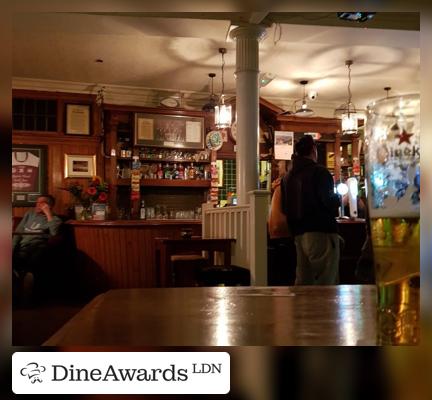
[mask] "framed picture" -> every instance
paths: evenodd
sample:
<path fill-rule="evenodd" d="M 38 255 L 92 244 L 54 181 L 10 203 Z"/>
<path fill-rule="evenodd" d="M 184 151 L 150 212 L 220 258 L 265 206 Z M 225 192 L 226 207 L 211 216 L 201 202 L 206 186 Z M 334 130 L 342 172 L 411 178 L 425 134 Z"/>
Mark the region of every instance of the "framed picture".
<path fill-rule="evenodd" d="M 293 152 L 294 146 L 294 133 L 285 131 L 275 131 L 274 148 L 274 154 L 275 160 L 291 160 Z"/>
<path fill-rule="evenodd" d="M 72 135 L 90 135 L 90 105 L 66 104 L 66 126 L 65 133 Z"/>
<path fill-rule="evenodd" d="M 96 155 L 69 155 L 65 154 L 65 158 L 64 173 L 65 178 L 90 178 L 96 174 Z"/>
<path fill-rule="evenodd" d="M 46 192 L 46 161 L 47 147 L 38 145 L 14 145 L 12 147 L 12 205 L 16 207 L 23 206 L 31 206 L 35 204 L 38 197 Z"/>
<path fill-rule="evenodd" d="M 180 116 L 172 115 L 135 113 L 135 120 L 134 139 L 135 145 L 153 146 L 171 148 L 204 149 L 204 118 L 200 117 Z"/>

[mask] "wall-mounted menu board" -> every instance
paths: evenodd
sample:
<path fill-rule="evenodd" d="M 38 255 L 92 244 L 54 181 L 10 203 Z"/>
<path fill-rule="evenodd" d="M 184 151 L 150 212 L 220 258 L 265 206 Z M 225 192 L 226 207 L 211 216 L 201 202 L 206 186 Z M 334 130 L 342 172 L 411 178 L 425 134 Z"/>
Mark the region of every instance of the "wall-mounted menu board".
<path fill-rule="evenodd" d="M 204 118 L 198 117 L 140 113 L 136 113 L 135 118 L 134 141 L 135 145 L 153 146 L 171 148 L 200 149 L 204 149 Z"/>

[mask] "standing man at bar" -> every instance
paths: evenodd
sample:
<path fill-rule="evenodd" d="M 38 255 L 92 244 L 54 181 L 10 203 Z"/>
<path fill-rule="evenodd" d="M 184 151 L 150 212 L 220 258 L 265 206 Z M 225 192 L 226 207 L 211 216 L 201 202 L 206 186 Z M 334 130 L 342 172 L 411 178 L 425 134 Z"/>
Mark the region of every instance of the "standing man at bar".
<path fill-rule="evenodd" d="M 295 238 L 297 257 L 296 277 L 295 285 L 334 285 L 339 283 L 339 236 L 337 232 L 337 224 L 335 219 L 340 202 L 338 197 L 334 192 L 334 183 L 331 175 L 325 167 L 317 164 L 317 147 L 311 135 L 304 135 L 295 146 L 292 170 L 283 178 L 281 186 L 282 204 L 282 209 L 286 216 L 288 225 Z"/>

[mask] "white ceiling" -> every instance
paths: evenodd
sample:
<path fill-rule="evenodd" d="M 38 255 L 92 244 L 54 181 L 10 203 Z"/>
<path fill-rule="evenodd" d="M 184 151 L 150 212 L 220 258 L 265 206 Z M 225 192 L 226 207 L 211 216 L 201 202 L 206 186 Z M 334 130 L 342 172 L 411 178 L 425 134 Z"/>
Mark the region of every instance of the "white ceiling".
<path fill-rule="evenodd" d="M 226 46 L 225 92 L 235 95 L 235 42 L 225 40 L 231 23 L 229 13 L 208 19 L 186 18 L 161 18 L 130 14 L 124 15 L 52 14 L 16 14 L 13 27 L 13 71 L 14 81 L 24 78 L 80 82 L 91 84 L 118 85 L 190 92 L 201 92 L 204 103 L 209 91 L 208 73 L 216 72 L 215 91 L 220 92 L 220 77 L 221 58 L 217 48 Z M 261 89 L 261 96 L 276 103 L 285 104 L 302 94 L 298 80 L 309 79 L 308 88 L 319 91 L 315 105 L 332 105 L 344 102 L 347 96 L 347 71 L 344 60 L 353 59 L 351 90 L 356 107 L 363 107 L 371 101 L 385 96 L 384 86 L 392 86 L 392 94 L 420 92 L 420 71 L 419 31 L 409 30 L 356 28 L 335 26 L 272 24 L 267 30 L 267 35 L 260 45 L 260 71 L 274 73 L 277 77 L 267 86 Z M 95 59 L 102 59 L 104 63 L 96 63 Z"/>

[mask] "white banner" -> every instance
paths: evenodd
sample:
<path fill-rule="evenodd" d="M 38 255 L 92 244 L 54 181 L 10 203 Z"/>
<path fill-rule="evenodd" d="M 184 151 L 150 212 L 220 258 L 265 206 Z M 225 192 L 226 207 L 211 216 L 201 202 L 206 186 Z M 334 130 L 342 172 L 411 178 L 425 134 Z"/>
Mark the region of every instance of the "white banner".
<path fill-rule="evenodd" d="M 12 389 L 15 394 L 227 394 L 230 389 L 230 355 L 225 352 L 15 352 L 12 357 Z"/>

